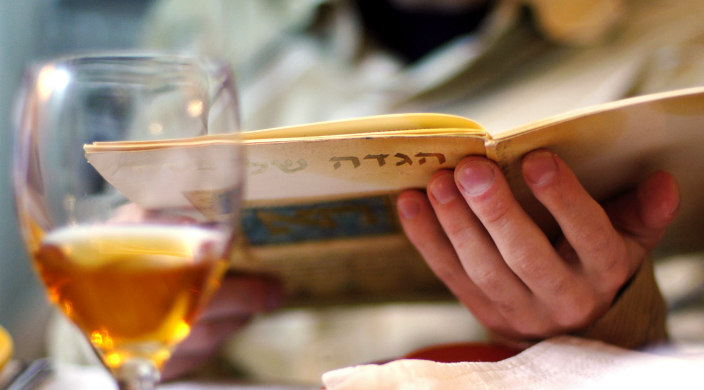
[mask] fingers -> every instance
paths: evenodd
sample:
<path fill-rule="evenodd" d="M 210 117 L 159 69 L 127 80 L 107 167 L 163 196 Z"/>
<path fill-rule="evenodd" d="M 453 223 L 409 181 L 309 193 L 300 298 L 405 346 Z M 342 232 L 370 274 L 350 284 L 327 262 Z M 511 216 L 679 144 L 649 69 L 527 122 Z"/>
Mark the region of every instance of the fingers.
<path fill-rule="evenodd" d="M 492 238 L 463 197 L 457 186 L 452 171 L 441 171 L 431 179 L 428 186 L 429 200 L 444 231 L 455 250 L 459 261 L 464 271 L 469 278 L 497 308 L 504 318 L 526 318 L 525 312 L 532 310 L 532 293 L 523 282 L 507 265 Z"/>
<path fill-rule="evenodd" d="M 569 308 L 586 306 L 578 304 L 586 297 L 585 287 L 561 260 L 540 230 L 523 211 L 511 194 L 509 187 L 496 165 L 481 157 L 471 157 L 464 160 L 457 166 L 454 176 L 448 171 L 439 172 L 430 181 L 428 188 L 430 202 L 421 203 L 422 194 L 405 192 L 399 199 L 401 221 L 407 234 L 436 273 L 484 325 L 499 333 L 525 336 L 552 333 L 563 321 L 572 321 L 575 316 L 562 314 Z M 410 219 L 404 211 L 412 193 L 415 201 L 414 217 Z M 584 317 L 580 312 L 577 321 L 582 321 Z M 460 184 L 455 186 L 453 178 Z"/>
<path fill-rule="evenodd" d="M 604 295 L 606 300 L 610 298 L 638 267 L 640 258 L 627 256 L 627 248 L 603 209 L 586 191 L 581 185 L 574 174 L 558 156 L 547 150 L 539 150 L 527 154 L 522 160 L 522 172 L 525 181 L 535 196 L 551 213 L 559 225 L 566 240 L 571 246 L 579 260 L 578 265 L 598 294 Z"/>
<path fill-rule="evenodd" d="M 498 167 L 487 159 L 475 156 L 463 160 L 455 169 L 455 178 L 464 199 L 489 234 L 505 263 L 522 282 L 541 300 L 554 302 L 556 306 L 571 305 L 573 300 L 578 298 L 584 288 L 567 264 L 560 258 L 543 232 L 523 210 L 513 196 L 507 182 Z"/>
<path fill-rule="evenodd" d="M 634 226 L 626 226 L 631 229 L 630 233 L 638 235 L 643 235 L 646 230 L 662 230 L 673 221 L 679 208 L 680 202 L 679 186 L 673 176 L 665 172 L 655 172 L 649 176 L 642 182 L 637 191 L 639 210 L 639 214 L 644 225 L 644 231 L 640 231 Z"/>
<path fill-rule="evenodd" d="M 399 216 L 405 232 L 433 270 L 480 321 L 494 332 L 511 336 L 540 337 L 585 326 L 606 310 L 616 294 L 641 263 L 647 251 L 655 245 L 674 216 L 679 204 L 679 193 L 673 178 L 665 173 L 656 173 L 644 181 L 639 188 L 602 208 L 586 191 L 566 164 L 551 151 L 539 150 L 527 154 L 522 161 L 521 169 L 526 184 L 557 221 L 565 237 L 556 248 L 516 201 L 498 165 L 483 157 L 470 156 L 459 163 L 454 171 L 440 171 L 429 180 L 427 197 L 420 191 L 405 191 L 398 198 Z"/>
<path fill-rule="evenodd" d="M 433 210 L 424 192 L 413 190 L 407 190 L 400 194 L 397 201 L 400 220 L 406 235 L 423 257 L 431 269 L 459 300 L 472 311 L 479 320 L 487 326 L 501 328 L 505 327 L 505 321 L 491 306 L 490 302 L 485 295 L 469 278 L 458 258 L 455 250 L 437 219 Z"/>
<path fill-rule="evenodd" d="M 200 321 L 194 325 L 188 337 L 178 344 L 172 356 L 166 363 L 162 371 L 162 377 L 166 380 L 173 379 L 194 371 L 203 366 L 216 356 L 222 344 L 230 334 L 243 327 L 247 324 L 250 318 L 249 316 L 240 316 L 224 319 L 219 319 L 208 321 Z"/>
<path fill-rule="evenodd" d="M 674 178 L 666 172 L 655 172 L 647 177 L 634 191 L 626 194 L 609 203 L 604 207 L 616 227 L 631 238 L 646 251 L 651 250 L 662 237 L 667 227 L 676 217 L 680 202 L 679 188 Z"/>
<path fill-rule="evenodd" d="M 193 325 L 189 334 L 176 348 L 172 356 L 167 362 L 162 375 L 166 379 L 172 379 L 197 369 L 209 361 L 212 357 L 216 356 L 222 344 L 232 333 L 246 325 L 256 314 L 274 309 L 280 306 L 282 295 L 279 283 L 268 276 L 228 272 L 222 280 L 220 288 L 215 293 L 209 304 Z"/>
<path fill-rule="evenodd" d="M 193 372 L 207 364 L 211 358 L 210 356 L 185 356 L 175 355 L 168 360 L 162 370 L 161 375 L 161 380 L 165 382 L 178 378 Z"/>
<path fill-rule="evenodd" d="M 527 154 L 522 161 L 522 171 L 525 181 L 537 199 L 548 209 L 559 225 L 566 239 L 572 247 L 588 272 L 611 272 L 618 271 L 619 276 L 627 274 L 629 269 L 635 269 L 635 264 L 628 268 L 629 264 L 621 264 L 615 260 L 625 258 L 622 241 L 602 207 L 586 192 L 572 172 L 558 156 L 547 150 L 539 150 Z"/>
<path fill-rule="evenodd" d="M 678 196 L 674 179 L 663 173 L 654 176 L 642 183 L 638 191 L 630 193 L 608 206 L 609 214 L 587 193 L 573 173 L 559 157 L 547 150 L 538 150 L 528 154 L 523 158 L 522 171 L 526 183 L 540 202 L 549 210 L 560 226 L 566 240 L 574 251 L 580 267 L 597 291 L 603 294 L 613 294 L 637 269 L 646 253 L 661 238 L 665 227 L 673 218 L 673 211 L 678 203 Z M 638 245 L 632 245 L 622 236 L 624 229 L 639 240 Z"/>
<path fill-rule="evenodd" d="M 262 312 L 270 311 L 279 307 L 282 300 L 282 293 L 280 284 L 268 276 L 228 272 L 222 279 L 220 287 L 214 294 L 210 302 L 200 317 L 205 320 L 243 315 L 253 315 Z"/>
<path fill-rule="evenodd" d="M 560 256 L 542 231 L 523 210 L 513 196 L 509 186 L 499 168 L 485 157 L 471 156 L 459 163 L 453 175 L 448 171 L 438 172 L 428 184 L 428 201 L 421 203 L 422 194 L 415 192 L 416 200 L 413 219 L 404 214 L 403 202 L 408 202 L 405 192 L 399 199 L 401 221 L 408 236 L 438 275 L 474 313 L 480 321 L 496 332 L 517 335 L 545 335 L 560 329 L 573 328 L 591 319 L 600 306 L 588 283 Z M 569 172 L 552 172 L 557 183 Z M 544 186 L 543 190 L 550 187 L 550 182 L 536 181 Z M 483 313 L 479 314 L 471 306 L 482 308 Z M 461 272 L 467 279 L 457 276 Z M 490 326 L 490 321 L 500 325 Z"/>
<path fill-rule="evenodd" d="M 222 342 L 235 331 L 245 326 L 250 320 L 252 316 L 235 316 L 222 319 L 217 319 L 205 321 L 200 321 L 194 324 L 188 336 L 177 347 L 177 356 L 213 356 L 222 345 Z"/>

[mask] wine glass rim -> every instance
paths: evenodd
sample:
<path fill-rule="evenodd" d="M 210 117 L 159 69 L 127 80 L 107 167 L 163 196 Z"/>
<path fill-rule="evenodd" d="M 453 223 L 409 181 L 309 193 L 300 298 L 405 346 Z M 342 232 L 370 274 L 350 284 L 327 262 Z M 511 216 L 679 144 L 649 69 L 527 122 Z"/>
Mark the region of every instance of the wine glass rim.
<path fill-rule="evenodd" d="M 157 61 L 161 63 L 177 65 L 203 65 L 219 67 L 226 66 L 227 62 L 221 58 L 184 53 L 180 53 L 156 51 L 116 51 L 96 51 L 81 53 L 64 54 L 59 56 L 41 59 L 32 62 L 29 67 L 30 69 L 37 70 L 49 65 L 55 66 L 88 63 L 113 62 L 146 61 Z"/>

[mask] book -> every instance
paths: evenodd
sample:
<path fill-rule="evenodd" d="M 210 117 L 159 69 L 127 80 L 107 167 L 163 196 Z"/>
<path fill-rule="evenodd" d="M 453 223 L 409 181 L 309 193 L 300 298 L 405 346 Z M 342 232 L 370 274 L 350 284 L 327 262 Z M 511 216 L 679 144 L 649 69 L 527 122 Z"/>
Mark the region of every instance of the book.
<path fill-rule="evenodd" d="M 208 170 L 217 177 L 227 177 L 218 166 L 218 150 L 233 142 L 243 142 L 246 152 L 246 183 L 242 250 L 233 255 L 232 268 L 270 272 L 282 279 L 287 305 L 295 306 L 450 299 L 448 290 L 440 283 L 402 233 L 396 214 L 395 196 L 406 188 L 424 188 L 434 171 L 452 168 L 467 155 L 483 155 L 497 162 L 505 174 L 518 201 L 551 239 L 560 233 L 555 221 L 531 194 L 521 177 L 520 160 L 528 151 L 547 147 L 563 158 L 593 197 L 602 202 L 630 189 L 651 172 L 662 169 L 673 174 L 680 184 L 682 201 L 679 214 L 656 251 L 661 254 L 699 250 L 704 244 L 701 234 L 704 224 L 704 129 L 704 86 L 635 97 L 568 112 L 509 130 L 492 131 L 467 118 L 444 114 L 408 113 L 359 118 L 244 132 L 236 136 L 223 134 L 168 141 L 101 142 L 85 145 L 86 158 L 109 183 L 131 200 L 148 206 L 150 200 L 142 198 L 140 188 L 149 184 L 169 185 L 175 201 L 194 201 L 180 195 L 200 190 L 194 182 L 163 183 L 168 162 L 199 175 Z"/>

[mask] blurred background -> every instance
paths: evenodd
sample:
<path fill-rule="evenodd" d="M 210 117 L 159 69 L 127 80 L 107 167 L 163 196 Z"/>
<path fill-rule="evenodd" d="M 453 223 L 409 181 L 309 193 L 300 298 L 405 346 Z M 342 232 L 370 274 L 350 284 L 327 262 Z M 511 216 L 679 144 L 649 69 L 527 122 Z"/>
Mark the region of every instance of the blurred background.
<path fill-rule="evenodd" d="M 44 353 L 44 332 L 50 313 L 46 300 L 28 261 L 17 230 L 12 200 L 10 164 L 11 156 L 13 98 L 20 84 L 23 68 L 29 63 L 49 57 L 96 49 L 125 49 L 136 46 L 142 31 L 143 18 L 152 1 L 147 0 L 94 1 L 90 0 L 1 0 L 0 5 L 0 159 L 0 221 L 0 247 L 2 251 L 0 262 L 0 324 L 9 330 L 16 344 L 15 356 L 21 359 L 37 357 Z"/>
<path fill-rule="evenodd" d="M 633 94 L 704 84 L 704 31 L 700 12 L 686 12 L 687 7 L 699 10 L 701 0 L 671 0 L 682 8 L 663 1 L 643 0 L 650 12 L 641 12 L 621 39 L 601 48 L 560 48 L 553 43 L 532 39 L 533 45 L 519 45 L 537 61 L 516 55 L 512 62 L 500 57 L 503 73 L 470 66 L 476 55 L 472 40 L 461 38 L 433 57 L 453 60 L 448 64 L 433 58 L 403 71 L 405 64 L 392 56 L 368 55 L 358 62 L 360 42 L 354 42 L 354 26 L 320 6 L 321 22 L 333 21 L 337 33 L 328 40 L 317 30 L 307 31 L 314 39 L 293 37 L 296 26 L 311 24 L 311 9 L 325 0 L 268 1 L 254 0 L 191 1 L 187 0 L 0 0 L 0 217 L 2 221 L 0 240 L 0 324 L 11 332 L 19 360 L 46 355 L 46 330 L 52 312 L 32 271 L 16 228 L 10 176 L 13 98 L 21 82 L 23 67 L 35 60 L 84 51 L 143 47 L 198 48 L 204 53 L 228 56 L 233 63 L 257 51 L 251 66 L 235 68 L 242 94 L 246 129 L 403 110 L 447 112 L 468 116 L 491 128 L 500 129 L 574 108 Z M 269 317 L 267 322 L 255 323 L 233 348 L 242 351 L 243 359 L 255 360 L 278 374 L 317 382 L 317 376 L 324 369 L 398 355 L 423 345 L 469 339 L 478 333 L 477 326 L 462 307 L 454 303 L 435 307 L 431 317 L 423 306 L 403 310 L 356 311 L 310 316 L 300 312 Z M 670 330 L 681 340 L 703 341 L 704 262 L 698 256 L 678 258 L 658 266 L 658 277 L 671 305 Z M 449 100 L 444 107 L 438 89 L 462 104 Z M 511 97 L 512 115 L 506 115 L 505 102 Z M 439 66 L 448 78 L 435 77 Z M 652 22 L 656 16 L 668 22 L 661 25 Z M 679 310 L 678 301 L 686 308 L 696 306 L 697 310 Z M 549 72 L 550 65 L 560 66 L 559 73 Z M 357 73 L 344 66 L 354 62 Z M 160 4 L 158 16 L 151 12 Z M 229 42 L 230 52 L 221 51 Z M 449 322 L 453 327 L 438 329 Z M 337 44 L 350 50 L 337 50 Z M 343 6 L 347 2 L 328 2 Z"/>
<path fill-rule="evenodd" d="M 57 56 L 100 50 L 163 47 L 177 50 L 198 47 L 209 53 L 218 53 L 218 46 L 225 43 L 212 38 L 224 29 L 238 38 L 228 54 L 243 55 L 260 46 L 259 42 L 272 35 L 278 19 L 306 20 L 306 12 L 319 0 L 297 0 L 293 2 L 267 2 L 272 7 L 257 11 L 258 1 L 206 1 L 202 2 L 146 0 L 0 0 L 0 197 L 2 257 L 0 261 L 0 324 L 10 331 L 15 344 L 15 359 L 27 360 L 59 353 L 59 358 L 72 362 L 91 363 L 88 347 L 48 304 L 41 285 L 33 272 L 17 229 L 12 199 L 11 164 L 13 101 L 21 82 L 23 70 L 28 64 Z M 264 379 L 273 379 L 318 381 L 319 374 L 327 369 L 352 363 L 400 355 L 418 346 L 463 338 L 478 331 L 476 323 L 458 303 L 433 307 L 435 318 L 423 314 L 427 308 L 423 304 L 407 310 L 383 307 L 362 308 L 358 310 L 311 312 L 296 311 L 279 313 L 255 323 L 239 336 L 230 349 L 240 351 L 241 365 L 251 371 L 262 370 Z M 384 110 L 382 106 L 370 108 L 351 101 L 345 106 L 346 95 L 336 92 L 327 104 L 329 109 L 322 109 L 314 101 L 319 99 L 312 91 L 319 86 L 314 81 L 302 76 L 299 84 L 311 86 L 300 95 L 304 110 L 296 109 L 269 115 L 270 105 L 251 105 L 249 110 L 269 122 L 249 121 L 249 128 L 269 127 L 278 122 L 289 124 L 357 115 L 367 109 Z M 296 66 L 310 67 L 318 59 L 307 43 L 295 42 L 289 45 L 294 58 L 284 60 L 293 78 L 297 78 Z M 453 331 L 437 332 L 437 322 L 454 323 Z M 249 16 L 256 12 L 262 22 L 253 25 Z M 218 7 L 228 8 L 230 17 L 218 14 Z M 256 96 L 245 96 L 244 102 L 257 102 Z M 321 74 L 314 66 L 308 70 L 309 74 Z M 217 15 L 217 19 L 204 19 L 203 15 Z M 398 328 L 410 329 L 407 333 L 395 332 Z M 415 324 L 411 330 L 408 326 L 411 316 Z M 235 68 L 236 73 L 254 70 Z M 370 67 L 367 71 L 375 74 L 376 68 Z M 396 68 L 383 65 L 380 70 Z"/>

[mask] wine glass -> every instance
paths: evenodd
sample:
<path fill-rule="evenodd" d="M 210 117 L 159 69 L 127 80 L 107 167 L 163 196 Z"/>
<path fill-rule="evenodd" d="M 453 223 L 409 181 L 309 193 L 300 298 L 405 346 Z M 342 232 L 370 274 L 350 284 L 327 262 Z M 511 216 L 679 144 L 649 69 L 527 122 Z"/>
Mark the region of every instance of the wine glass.
<path fill-rule="evenodd" d="M 55 59 L 28 68 L 18 99 L 13 165 L 15 201 L 19 224 L 34 267 L 46 288 L 47 296 L 81 331 L 123 389 L 148 389 L 157 386 L 161 370 L 177 343 L 188 335 L 192 323 L 216 288 L 227 266 L 227 259 L 236 237 L 243 179 L 241 146 L 237 140 L 238 107 L 230 70 L 222 61 L 163 55 L 105 53 Z M 115 141 L 161 141 L 201 136 L 214 133 L 229 133 L 214 154 L 206 147 L 167 146 L 159 152 L 122 152 L 107 171 L 99 172 L 88 162 L 84 147 L 98 141 L 110 146 Z M 133 188 L 126 192 L 125 183 Z"/>

